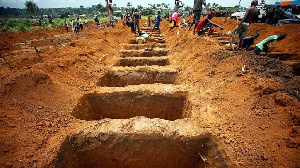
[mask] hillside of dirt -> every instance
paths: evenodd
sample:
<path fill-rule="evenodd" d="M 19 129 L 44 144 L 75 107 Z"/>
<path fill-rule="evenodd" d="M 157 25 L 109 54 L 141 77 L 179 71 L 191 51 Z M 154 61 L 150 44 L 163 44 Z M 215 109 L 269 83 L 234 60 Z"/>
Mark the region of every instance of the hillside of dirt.
<path fill-rule="evenodd" d="M 299 45 L 300 25 L 287 25 L 276 27 L 260 23 L 251 25 L 247 35 L 261 34 L 256 43 L 270 35 L 286 32 L 287 38 L 272 45 L 271 51 L 289 54 L 287 58 L 256 56 L 253 51 L 230 51 L 214 37 L 206 36 L 196 36 L 186 28 L 175 28 L 170 31 L 166 20 L 161 25 L 161 31 L 153 41 L 143 45 L 134 44 L 135 38 L 128 27 L 119 22 L 114 28 L 98 29 L 91 25 L 79 33 L 65 33 L 63 27 L 55 31 L 39 30 L 32 33 L 25 32 L 0 34 L 0 55 L 0 121 L 0 164 L 4 167 L 141 167 L 280 167 L 296 168 L 300 166 L 300 79 L 298 69 L 285 62 L 299 62 Z M 224 34 L 235 27 L 236 21 L 214 17 L 213 21 L 223 26 L 225 30 L 216 32 Z M 144 56 L 140 59 L 135 59 L 140 55 Z M 144 49 L 151 47 L 151 52 Z M 136 67 L 126 67 L 132 64 Z"/>

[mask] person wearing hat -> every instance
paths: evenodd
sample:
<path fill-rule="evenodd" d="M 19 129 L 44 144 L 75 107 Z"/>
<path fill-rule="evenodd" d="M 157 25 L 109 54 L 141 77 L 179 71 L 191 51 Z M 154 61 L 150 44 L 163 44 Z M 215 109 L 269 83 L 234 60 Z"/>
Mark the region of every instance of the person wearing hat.
<path fill-rule="evenodd" d="M 275 35 L 270 36 L 263 40 L 255 46 L 254 51 L 256 55 L 260 56 L 262 51 L 263 51 L 268 55 L 270 53 L 269 48 L 270 45 L 276 41 L 279 41 L 285 38 L 287 34 L 283 33 L 279 35 L 277 35 L 279 36 Z"/>
<path fill-rule="evenodd" d="M 257 1 L 252 1 L 251 3 L 251 7 L 248 9 L 247 10 L 243 18 L 239 24 L 238 25 L 236 31 L 239 35 L 239 37 L 238 48 L 242 49 L 243 43 L 244 38 L 247 32 L 248 28 L 250 24 L 256 22 L 259 14 L 259 10 L 256 7 L 258 3 Z"/>

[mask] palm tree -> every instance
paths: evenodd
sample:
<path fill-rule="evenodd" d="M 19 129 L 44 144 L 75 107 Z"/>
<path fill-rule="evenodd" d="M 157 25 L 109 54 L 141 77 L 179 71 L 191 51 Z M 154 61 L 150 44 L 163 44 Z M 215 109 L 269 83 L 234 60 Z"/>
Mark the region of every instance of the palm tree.
<path fill-rule="evenodd" d="M 220 4 L 213 3 L 212 6 L 213 8 L 217 8 L 219 5 Z"/>
<path fill-rule="evenodd" d="M 156 10 L 156 5 L 154 4 L 147 4 L 151 6 L 151 9 Z"/>
<path fill-rule="evenodd" d="M 25 4 L 27 11 L 32 12 L 30 13 L 35 14 L 37 10 L 38 12 L 39 9 L 36 3 L 35 3 L 31 0 L 30 1 L 26 1 Z"/>
<path fill-rule="evenodd" d="M 205 5 L 206 9 L 208 9 L 212 6 L 211 5 L 210 3 L 207 3 L 206 7 Z"/>
<path fill-rule="evenodd" d="M 142 5 L 137 5 L 137 7 L 138 11 L 142 11 L 143 9 Z"/>
<path fill-rule="evenodd" d="M 133 5 L 129 2 L 127 4 L 128 9 L 129 8 Z"/>

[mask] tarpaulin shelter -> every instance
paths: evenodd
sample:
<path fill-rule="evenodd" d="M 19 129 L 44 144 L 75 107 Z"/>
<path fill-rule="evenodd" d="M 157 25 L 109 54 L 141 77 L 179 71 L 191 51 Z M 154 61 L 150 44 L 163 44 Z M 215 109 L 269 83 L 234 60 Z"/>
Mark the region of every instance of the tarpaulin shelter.
<path fill-rule="evenodd" d="M 289 6 L 296 5 L 300 5 L 300 0 L 278 0 L 275 4 L 275 6 L 280 6 L 278 5 L 283 6 Z"/>

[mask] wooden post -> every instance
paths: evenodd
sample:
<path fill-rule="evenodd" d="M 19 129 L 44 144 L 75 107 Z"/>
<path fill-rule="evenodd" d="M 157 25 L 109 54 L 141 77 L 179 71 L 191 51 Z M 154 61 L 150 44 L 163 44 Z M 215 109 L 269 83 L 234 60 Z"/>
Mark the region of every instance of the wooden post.
<path fill-rule="evenodd" d="M 41 59 L 40 53 L 35 46 L 34 48 L 39 57 L 40 62 L 43 62 L 42 57 Z"/>

